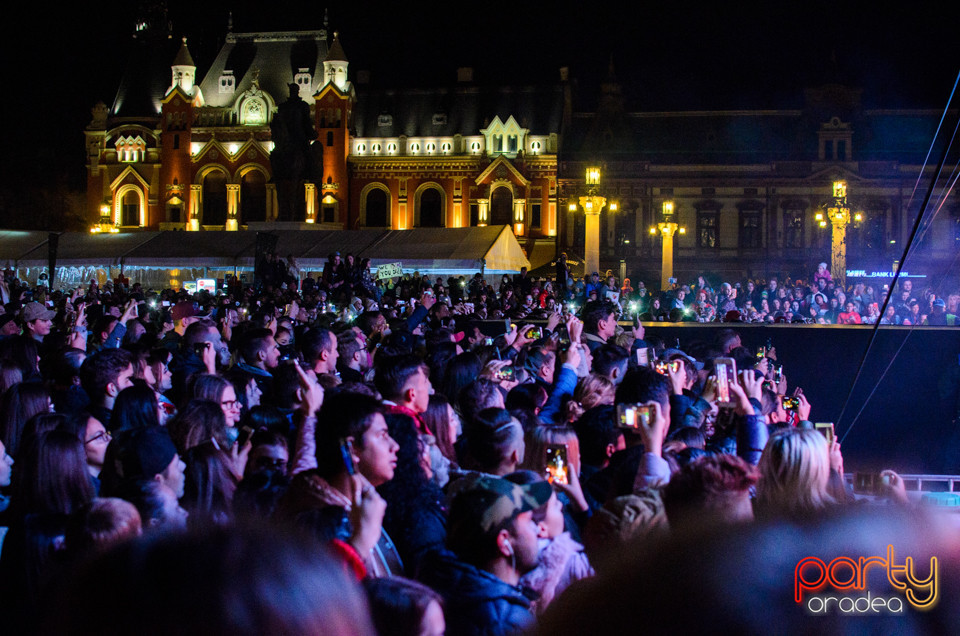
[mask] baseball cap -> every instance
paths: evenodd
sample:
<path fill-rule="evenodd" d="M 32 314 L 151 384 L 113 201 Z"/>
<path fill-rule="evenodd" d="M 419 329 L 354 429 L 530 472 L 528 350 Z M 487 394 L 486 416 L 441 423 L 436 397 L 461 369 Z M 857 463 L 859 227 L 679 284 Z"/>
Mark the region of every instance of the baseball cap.
<path fill-rule="evenodd" d="M 55 311 L 47 309 L 44 305 L 36 301 L 32 301 L 24 305 L 21 312 L 21 317 L 24 322 L 31 322 L 35 320 L 51 320 L 55 317 L 56 313 Z"/>
<path fill-rule="evenodd" d="M 553 491 L 551 485 L 545 481 L 524 485 L 516 484 L 501 478 L 488 475 L 474 474 L 463 477 L 456 490 L 450 510 L 450 527 L 465 523 L 478 524 L 484 532 L 494 531 L 506 522 L 524 512 L 537 509 L 548 502 Z"/>
<path fill-rule="evenodd" d="M 668 349 L 663 352 L 662 359 L 668 360 L 672 360 L 676 358 L 680 358 L 684 360 L 687 365 L 693 365 L 697 370 L 701 370 L 704 368 L 704 364 L 698 361 L 691 356 L 682 351 L 683 350 L 672 348 L 674 349 Z"/>
<path fill-rule="evenodd" d="M 940 307 L 945 307 L 946 305 L 944 300 L 939 298 L 935 300 L 934 300 L 932 304 L 933 306 Z"/>

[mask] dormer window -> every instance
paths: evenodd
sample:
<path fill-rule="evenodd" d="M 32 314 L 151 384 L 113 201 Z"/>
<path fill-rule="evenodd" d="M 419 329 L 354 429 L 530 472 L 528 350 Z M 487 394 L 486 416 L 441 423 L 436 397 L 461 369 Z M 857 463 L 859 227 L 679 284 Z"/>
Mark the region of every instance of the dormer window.
<path fill-rule="evenodd" d="M 541 142 L 537 141 L 533 141 L 530 146 L 530 152 L 535 155 L 540 154 L 542 147 Z"/>
<path fill-rule="evenodd" d="M 301 97 L 305 95 L 309 96 L 312 82 L 312 76 L 308 68 L 300 68 L 294 78 L 294 81 L 300 88 Z"/>
<path fill-rule="evenodd" d="M 504 122 L 496 115 L 487 127 L 481 130 L 486 140 L 487 152 L 491 154 L 504 154 L 510 156 L 516 156 L 521 149 L 525 147 L 525 139 L 530 130 L 519 126 L 513 116 L 509 116 Z"/>
<path fill-rule="evenodd" d="M 378 117 L 378 121 L 377 125 L 380 127 L 387 127 L 393 125 L 393 120 L 392 115 L 388 114 L 380 114 Z"/>
<path fill-rule="evenodd" d="M 224 70 L 219 82 L 219 93 L 224 94 L 233 94 L 235 91 L 235 78 L 232 70 Z"/>
<path fill-rule="evenodd" d="M 443 113 L 435 113 L 432 118 L 432 124 L 435 126 L 447 126 L 447 115 Z"/>

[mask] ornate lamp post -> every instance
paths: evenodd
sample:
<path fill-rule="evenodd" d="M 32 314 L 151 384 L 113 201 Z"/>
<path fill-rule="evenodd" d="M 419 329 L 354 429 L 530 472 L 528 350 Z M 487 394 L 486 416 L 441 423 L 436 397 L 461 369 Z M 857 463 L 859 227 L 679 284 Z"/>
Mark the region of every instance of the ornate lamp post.
<path fill-rule="evenodd" d="M 676 233 L 685 234 L 686 228 L 681 226 L 676 222 L 674 201 L 663 201 L 662 208 L 662 220 L 650 228 L 650 234 L 655 236 L 658 232 L 662 239 L 661 287 L 661 291 L 669 288 L 669 279 L 673 278 L 673 238 Z"/>
<path fill-rule="evenodd" d="M 601 210 L 606 203 L 606 198 L 598 194 L 601 174 L 599 167 L 594 166 L 586 168 L 586 175 L 587 195 L 579 197 L 579 202 L 585 213 L 585 241 L 584 248 L 585 270 L 586 275 L 599 270 L 599 218 Z"/>
<path fill-rule="evenodd" d="M 826 228 L 828 223 L 832 225 L 831 248 L 831 272 L 834 280 L 840 287 L 845 287 L 846 271 L 846 233 L 848 225 L 852 222 L 859 224 L 863 219 L 862 211 L 852 214 L 847 202 L 847 184 L 843 181 L 835 181 L 833 185 L 833 202 L 825 211 L 821 210 L 816 213 L 815 217 L 821 228 Z"/>

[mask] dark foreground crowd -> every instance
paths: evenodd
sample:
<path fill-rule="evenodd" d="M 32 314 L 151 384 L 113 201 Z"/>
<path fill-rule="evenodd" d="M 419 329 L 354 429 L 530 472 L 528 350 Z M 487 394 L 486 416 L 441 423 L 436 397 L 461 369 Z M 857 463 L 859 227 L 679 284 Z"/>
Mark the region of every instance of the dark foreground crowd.
<path fill-rule="evenodd" d="M 300 287 L 287 268 L 276 268 L 257 291 L 234 283 L 219 296 L 127 289 L 124 281 L 63 292 L 13 290 L 15 300 L 0 320 L 0 617 L 4 634 L 456 634 L 677 632 L 763 633 L 804 630 L 861 631 L 896 622 L 898 633 L 957 632 L 958 535 L 955 522 L 909 500 L 902 479 L 891 470 L 877 475 L 871 503 L 858 502 L 845 484 L 842 452 L 829 427 L 815 427 L 804 391 L 789 384 L 789 364 L 763 343 L 743 343 L 734 329 L 670 349 L 636 322 L 620 322 L 620 300 L 602 296 L 572 309 L 563 295 L 528 301 L 536 284 L 520 279 L 495 292 L 479 278 L 445 284 L 405 278 L 387 286 L 331 274 Z M 916 596 L 939 595 L 932 607 L 889 616 L 815 616 L 795 598 L 797 561 L 808 558 L 911 557 L 918 574 L 935 581 Z M 902 594 L 892 578 L 863 577 L 873 595 Z M 929 557 L 939 558 L 939 570 L 930 574 Z"/>

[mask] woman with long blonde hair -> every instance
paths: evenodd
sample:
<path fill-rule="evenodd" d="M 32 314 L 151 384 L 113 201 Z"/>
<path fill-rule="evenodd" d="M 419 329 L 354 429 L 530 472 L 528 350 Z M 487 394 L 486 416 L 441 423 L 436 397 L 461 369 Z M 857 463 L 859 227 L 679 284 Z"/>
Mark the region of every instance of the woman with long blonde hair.
<path fill-rule="evenodd" d="M 826 438 L 816 429 L 788 428 L 775 433 L 770 437 L 759 462 L 760 477 L 758 482 L 755 511 L 758 519 L 781 518 L 804 520 L 815 517 L 836 503 L 828 491 L 831 466 L 830 451 Z"/>

